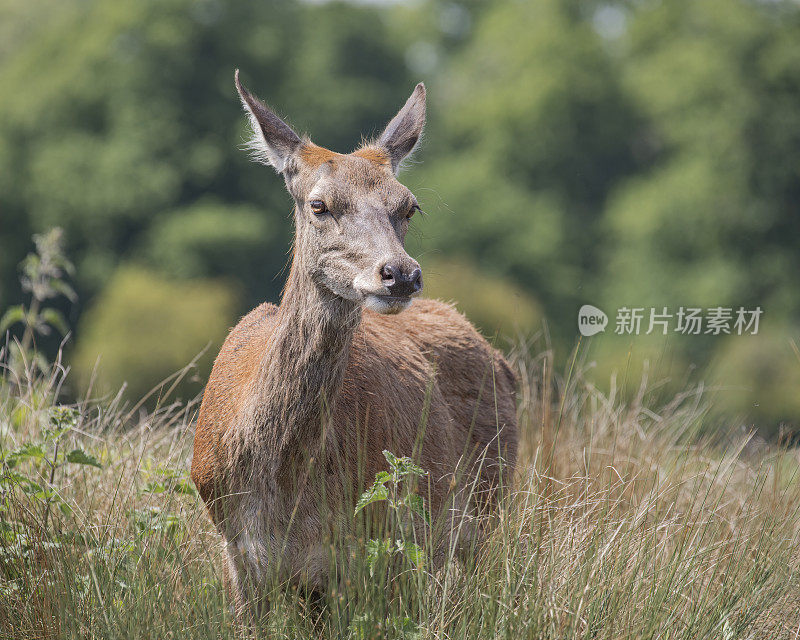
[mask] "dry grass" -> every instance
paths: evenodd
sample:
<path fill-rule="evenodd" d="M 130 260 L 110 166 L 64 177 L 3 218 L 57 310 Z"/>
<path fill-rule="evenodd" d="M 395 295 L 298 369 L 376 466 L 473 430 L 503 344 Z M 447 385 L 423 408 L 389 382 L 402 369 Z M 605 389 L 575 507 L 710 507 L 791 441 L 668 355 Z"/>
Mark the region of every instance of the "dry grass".
<path fill-rule="evenodd" d="M 466 563 L 454 559 L 434 574 L 409 570 L 370 575 L 357 542 L 337 541 L 342 579 L 321 608 L 308 607 L 294 592 L 277 592 L 263 633 L 268 637 L 505 638 L 800 638 L 800 488 L 797 451 L 706 432 L 701 394 L 691 390 L 662 406 L 650 406 L 647 380 L 632 403 L 599 393 L 576 372 L 556 382 L 547 357 L 517 359 L 524 380 L 520 405 L 523 445 L 516 483 L 487 543 Z M 80 446 L 99 459 L 104 468 L 67 464 L 52 472 L 47 457 L 19 462 L 14 469 L 57 493 L 58 498 L 30 494 L 3 484 L 3 541 L 0 547 L 0 638 L 82 637 L 113 638 L 214 638 L 259 635 L 237 629 L 229 613 L 218 570 L 219 546 L 199 499 L 185 488 L 195 406 L 172 406 L 152 412 L 125 410 L 117 400 L 106 400 L 80 406 L 80 419 L 58 444 L 62 452 Z M 7 372 L 0 384 L 0 449 L 6 453 L 28 442 L 40 442 L 62 377 L 58 371 L 34 382 L 17 380 Z"/>

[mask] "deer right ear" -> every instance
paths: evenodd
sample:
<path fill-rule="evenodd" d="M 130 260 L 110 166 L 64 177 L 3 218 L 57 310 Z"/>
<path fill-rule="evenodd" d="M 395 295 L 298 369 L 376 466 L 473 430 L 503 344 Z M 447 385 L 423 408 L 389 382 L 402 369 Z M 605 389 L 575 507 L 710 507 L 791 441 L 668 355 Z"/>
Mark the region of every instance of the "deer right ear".
<path fill-rule="evenodd" d="M 247 145 L 256 161 L 272 166 L 280 174 L 286 167 L 287 161 L 301 145 L 301 139 L 292 129 L 244 87 L 239 78 L 239 69 L 235 73 L 235 84 L 245 109 L 248 114 L 253 133 L 253 137 L 248 141 Z"/>
<path fill-rule="evenodd" d="M 389 153 L 394 174 L 398 174 L 402 160 L 410 154 L 419 141 L 425 123 L 426 101 L 426 91 L 423 83 L 419 83 L 397 115 L 391 120 L 377 142 Z"/>

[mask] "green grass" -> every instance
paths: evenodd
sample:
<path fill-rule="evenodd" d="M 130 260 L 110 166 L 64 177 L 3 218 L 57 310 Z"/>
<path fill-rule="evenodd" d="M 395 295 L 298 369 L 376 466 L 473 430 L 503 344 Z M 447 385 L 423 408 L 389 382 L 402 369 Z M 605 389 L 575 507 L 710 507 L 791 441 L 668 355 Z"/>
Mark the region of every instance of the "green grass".
<path fill-rule="evenodd" d="M 578 373 L 554 383 L 548 359 L 517 359 L 523 378 L 520 400 L 522 445 L 518 472 L 510 495 L 484 545 L 465 562 L 449 556 L 440 569 L 428 564 L 371 561 L 368 542 L 357 536 L 330 542 L 342 578 L 321 603 L 310 605 L 294 591 L 277 588 L 261 631 L 237 629 L 221 580 L 219 540 L 188 478 L 196 404 L 167 406 L 152 413 L 111 399 L 82 403 L 73 414 L 53 411 L 63 377 L 58 368 L 43 376 L 3 374 L 0 383 L 0 447 L 4 480 L 0 484 L 0 638 L 441 638 L 721 638 L 800 638 L 800 489 L 797 451 L 750 440 L 746 435 L 709 434 L 700 393 L 690 390 L 664 406 L 648 406 L 648 385 L 627 405 L 590 387 Z M 59 419 L 68 428 L 62 435 L 52 431 Z"/>

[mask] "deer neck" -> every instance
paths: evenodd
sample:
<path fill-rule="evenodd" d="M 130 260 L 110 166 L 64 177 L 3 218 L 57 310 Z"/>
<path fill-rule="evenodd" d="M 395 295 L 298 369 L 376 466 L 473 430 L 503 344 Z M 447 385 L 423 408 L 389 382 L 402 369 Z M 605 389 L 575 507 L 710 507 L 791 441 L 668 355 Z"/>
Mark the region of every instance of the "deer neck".
<path fill-rule="evenodd" d="M 353 335 L 361 320 L 361 306 L 337 296 L 324 287 L 313 281 L 308 263 L 298 245 L 277 315 L 277 323 L 263 357 L 258 375 L 255 412 L 253 423 L 257 442 L 267 447 L 268 455 L 278 462 L 285 461 L 288 453 L 302 450 L 307 454 L 313 454 L 322 437 L 323 430 L 337 400 L 348 361 Z"/>

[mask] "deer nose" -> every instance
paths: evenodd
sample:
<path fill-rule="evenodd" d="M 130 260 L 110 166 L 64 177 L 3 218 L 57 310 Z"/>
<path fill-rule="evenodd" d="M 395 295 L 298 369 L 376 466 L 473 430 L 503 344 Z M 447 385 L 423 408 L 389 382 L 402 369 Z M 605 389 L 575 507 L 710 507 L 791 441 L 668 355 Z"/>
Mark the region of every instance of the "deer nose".
<path fill-rule="evenodd" d="M 417 266 L 413 268 L 410 272 L 406 270 L 399 264 L 386 263 L 381 269 L 380 272 L 382 283 L 389 291 L 390 295 L 400 297 L 407 297 L 421 290 L 423 286 L 421 269 Z"/>

